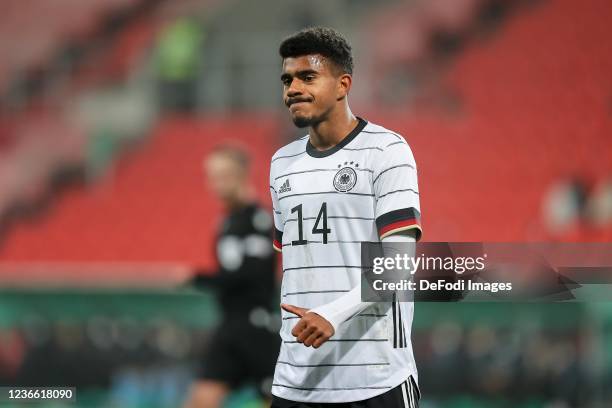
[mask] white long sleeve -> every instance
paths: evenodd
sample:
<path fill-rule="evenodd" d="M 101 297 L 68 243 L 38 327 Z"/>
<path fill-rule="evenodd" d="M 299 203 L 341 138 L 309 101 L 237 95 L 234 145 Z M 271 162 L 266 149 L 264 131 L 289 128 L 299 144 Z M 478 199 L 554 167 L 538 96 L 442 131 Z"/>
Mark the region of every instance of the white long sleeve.
<path fill-rule="evenodd" d="M 336 332 L 339 325 L 375 303 L 373 302 L 363 302 L 361 299 L 361 286 L 357 285 L 351 290 L 339 298 L 331 302 L 309 310 L 308 313 L 312 312 L 321 316 L 330 322 Z M 394 234 L 382 239 L 383 243 L 395 242 L 410 243 L 416 243 L 415 237 L 410 234 Z M 412 257 L 415 254 L 407 254 Z"/>

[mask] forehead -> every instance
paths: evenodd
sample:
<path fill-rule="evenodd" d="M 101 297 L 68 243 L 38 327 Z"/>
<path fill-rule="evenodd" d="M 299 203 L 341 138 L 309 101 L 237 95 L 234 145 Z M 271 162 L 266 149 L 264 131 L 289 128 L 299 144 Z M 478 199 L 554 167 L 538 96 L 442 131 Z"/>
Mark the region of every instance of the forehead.
<path fill-rule="evenodd" d="M 313 70 L 318 72 L 329 71 L 329 60 L 320 54 L 310 54 L 308 55 L 284 58 L 282 68 L 283 73 L 293 74 L 300 71 L 309 70 Z"/>
<path fill-rule="evenodd" d="M 211 167 L 224 166 L 231 163 L 233 160 L 226 154 L 222 152 L 214 152 L 204 159 L 203 164 L 206 167 Z"/>
<path fill-rule="evenodd" d="M 222 168 L 224 169 L 229 168 L 243 169 L 245 166 L 238 157 L 232 155 L 231 153 L 222 151 L 210 153 L 203 161 L 204 168 L 209 169 L 213 168 L 215 169 Z"/>

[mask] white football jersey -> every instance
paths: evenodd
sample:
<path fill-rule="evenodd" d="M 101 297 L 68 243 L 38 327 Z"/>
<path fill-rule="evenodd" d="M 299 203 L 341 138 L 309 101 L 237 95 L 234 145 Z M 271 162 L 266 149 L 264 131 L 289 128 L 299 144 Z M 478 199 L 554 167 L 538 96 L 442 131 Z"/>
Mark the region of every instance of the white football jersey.
<path fill-rule="evenodd" d="M 279 149 L 271 159 L 270 186 L 273 204 L 275 229 L 274 248 L 282 252 L 283 273 L 280 302 L 311 309 L 333 301 L 361 283 L 361 242 L 379 242 L 384 237 L 403 230 L 416 229 L 418 240 L 421 234 L 419 197 L 416 164 L 410 148 L 403 136 L 359 118 L 358 126 L 337 145 L 325 151 L 315 150 L 307 135 Z M 380 302 L 372 305 L 338 326 L 335 334 L 317 350 L 299 343 L 290 333 L 299 318 L 283 310 L 281 333 L 282 343 L 271 392 L 276 396 L 290 400 L 308 402 L 347 402 L 367 399 L 383 393 L 399 385 L 411 375 L 416 379 L 417 374 L 410 338 L 413 313 L 413 302 Z"/>

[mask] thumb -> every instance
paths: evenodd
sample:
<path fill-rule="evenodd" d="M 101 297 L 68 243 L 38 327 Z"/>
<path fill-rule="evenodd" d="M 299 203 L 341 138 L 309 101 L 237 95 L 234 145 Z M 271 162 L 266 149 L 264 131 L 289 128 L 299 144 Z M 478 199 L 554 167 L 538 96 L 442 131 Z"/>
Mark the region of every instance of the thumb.
<path fill-rule="evenodd" d="M 293 305 L 285 304 L 280 304 L 281 308 L 288 312 L 296 315 L 300 317 L 303 317 L 305 313 L 306 315 L 307 309 L 299 307 Z"/>

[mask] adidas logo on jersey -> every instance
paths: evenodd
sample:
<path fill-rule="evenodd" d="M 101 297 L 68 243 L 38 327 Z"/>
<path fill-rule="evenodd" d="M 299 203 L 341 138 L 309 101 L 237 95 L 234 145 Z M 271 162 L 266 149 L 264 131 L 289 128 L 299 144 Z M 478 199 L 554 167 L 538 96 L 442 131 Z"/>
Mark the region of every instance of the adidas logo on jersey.
<path fill-rule="evenodd" d="M 289 179 L 287 179 L 282 185 L 279 190 L 279 194 L 281 193 L 285 193 L 291 191 L 291 188 L 289 183 Z"/>

